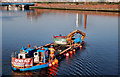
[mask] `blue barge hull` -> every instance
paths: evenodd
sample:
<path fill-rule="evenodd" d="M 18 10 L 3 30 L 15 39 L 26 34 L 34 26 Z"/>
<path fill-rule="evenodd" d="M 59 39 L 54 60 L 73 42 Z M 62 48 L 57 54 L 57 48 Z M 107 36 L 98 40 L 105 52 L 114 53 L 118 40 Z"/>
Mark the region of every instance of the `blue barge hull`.
<path fill-rule="evenodd" d="M 11 65 L 11 67 L 14 71 L 18 71 L 16 70 L 21 71 L 30 71 L 39 69 L 49 67 L 49 64 L 51 63 L 46 63 L 48 64 L 39 65 L 30 67 L 30 68 L 19 69 L 15 68 Z"/>

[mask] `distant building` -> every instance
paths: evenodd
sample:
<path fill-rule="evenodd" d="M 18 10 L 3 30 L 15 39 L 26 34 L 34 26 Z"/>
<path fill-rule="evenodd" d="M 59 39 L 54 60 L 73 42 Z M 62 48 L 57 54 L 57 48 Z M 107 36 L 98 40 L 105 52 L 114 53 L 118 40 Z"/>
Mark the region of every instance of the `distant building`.
<path fill-rule="evenodd" d="M 120 2 L 120 0 L 0 0 L 2 2 L 86 2 L 84 1 L 91 2 Z"/>
<path fill-rule="evenodd" d="M 104 2 L 120 2 L 120 0 L 107 0 Z"/>

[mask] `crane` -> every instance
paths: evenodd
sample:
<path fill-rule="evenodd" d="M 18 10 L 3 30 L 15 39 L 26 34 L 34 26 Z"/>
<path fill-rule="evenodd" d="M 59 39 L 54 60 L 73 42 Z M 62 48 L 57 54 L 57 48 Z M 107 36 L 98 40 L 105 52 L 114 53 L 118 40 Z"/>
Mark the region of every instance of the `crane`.
<path fill-rule="evenodd" d="M 85 37 L 86 36 L 85 33 L 84 33 L 79 30 L 76 30 L 72 32 L 67 35 L 67 41 L 69 45 L 71 42 L 74 42 L 74 40 L 72 40 L 72 37 L 75 36 L 76 32 L 77 34 L 81 34 L 82 35 L 81 40 L 83 43 L 83 40 Z"/>

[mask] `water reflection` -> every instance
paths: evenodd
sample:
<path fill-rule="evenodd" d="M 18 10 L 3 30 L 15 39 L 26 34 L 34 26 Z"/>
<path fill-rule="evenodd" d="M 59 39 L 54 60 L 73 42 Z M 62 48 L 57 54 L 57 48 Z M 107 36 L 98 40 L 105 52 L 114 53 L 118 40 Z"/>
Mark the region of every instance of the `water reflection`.
<path fill-rule="evenodd" d="M 76 21 L 75 19 L 76 23 L 76 28 L 81 27 L 79 26 L 84 26 L 84 29 L 86 29 L 87 23 L 87 13 L 84 14 L 80 13 L 76 13 Z M 35 8 L 33 12 L 27 12 L 27 18 L 32 19 L 30 20 L 35 20 L 39 18 L 41 15 L 42 17 L 42 14 L 51 12 L 50 11 L 50 10 L 36 9 Z M 53 11 L 52 9 L 52 11 L 57 13 L 57 11 L 55 10 Z M 66 11 L 65 10 L 65 12 L 66 12 Z M 69 12 L 68 11 L 68 13 L 69 13 Z M 73 12 L 73 14 L 74 14 L 74 13 Z M 83 19 L 84 19 L 84 20 L 83 21 Z M 84 23 L 84 24 L 83 25 L 83 23 Z"/>
<path fill-rule="evenodd" d="M 76 13 L 76 27 L 80 26 L 84 26 L 84 29 L 86 29 L 87 23 L 87 14 L 80 14 Z M 84 23 L 83 25 L 83 20 L 84 18 Z M 83 16 L 84 16 L 85 17 L 83 17 Z"/>
<path fill-rule="evenodd" d="M 22 8 L 14 6 L 13 7 L 3 6 L 5 7 L 1 7 L 0 10 L 4 11 L 2 10 L 12 11 L 23 10 L 24 12 L 24 8 Z"/>
<path fill-rule="evenodd" d="M 33 12 L 27 16 L 31 16 L 34 17 L 39 16 L 43 13 L 64 13 L 77 14 L 82 14 L 95 15 L 108 16 L 118 16 L 120 14 L 118 12 L 114 13 L 115 12 L 102 12 L 88 11 L 81 11 L 67 10 L 57 10 L 43 9 L 32 9 L 35 11 Z M 80 23 L 81 21 L 82 16 L 81 15 L 77 16 L 80 17 Z"/>
<path fill-rule="evenodd" d="M 0 10 L 5 11 L 10 11 L 8 12 L 13 11 L 17 12 L 20 11 L 25 11 L 23 12 L 28 11 L 34 11 L 30 9 L 27 9 L 19 7 L 14 6 L 10 7 L 6 6 L 0 6 Z"/>
<path fill-rule="evenodd" d="M 87 20 L 87 15 L 95 15 L 108 16 L 118 16 L 119 13 L 114 13 L 108 12 L 110 13 L 102 12 L 96 12 L 88 11 L 90 12 L 84 11 L 75 11 L 61 10 L 55 10 L 41 9 L 32 9 L 35 11 L 31 12 L 27 12 L 27 17 L 32 20 L 36 20 L 41 16 L 44 14 L 49 13 L 53 13 L 51 12 L 56 13 L 71 13 L 69 14 L 73 13 L 71 14 L 76 14 L 76 21 L 75 19 L 76 23 L 76 28 L 83 26 L 84 26 L 84 29 L 88 28 L 87 27 L 87 22 L 88 18 Z"/>
<path fill-rule="evenodd" d="M 45 68 L 40 70 L 30 71 L 24 72 L 20 72 L 12 71 L 12 76 L 15 77 L 22 76 L 26 76 L 33 77 L 35 75 L 43 76 L 47 76 L 52 77 L 56 75 L 56 72 L 58 72 L 58 69 L 57 69 L 59 65 L 55 65 L 49 68 Z"/>
<path fill-rule="evenodd" d="M 117 48 L 117 30 L 117 18 L 119 14 L 120 13 L 100 12 L 93 12 L 65 10 L 55 10 L 41 9 L 37 9 L 23 10 L 18 8 L 12 9 L 12 7 L 10 11 L 3 7 L 1 9 L 3 13 L 3 41 L 3 53 L 4 51 L 3 56 L 4 61 L 3 64 L 3 68 L 7 68 L 2 70 L 4 74 L 21 75 L 39 75 L 43 76 L 45 75 L 49 76 L 62 75 L 71 75 L 69 74 L 76 75 L 98 75 L 115 74 L 117 73 L 116 68 L 117 70 L 117 63 L 116 58 Z M 24 46 L 30 43 L 30 44 L 39 46 L 40 45 L 44 45 L 52 42 L 52 38 L 51 37 L 60 33 L 66 35 L 71 31 L 75 30 L 76 28 L 80 30 L 84 30 L 87 35 L 88 33 L 87 38 L 89 38 L 84 40 L 87 42 L 86 49 L 82 49 L 77 51 L 68 57 L 63 59 L 59 64 L 59 66 L 57 66 L 40 70 L 39 70 L 32 72 L 11 72 L 10 64 L 9 60 L 11 53 L 12 52 L 18 49 L 22 46 Z M 116 37 L 116 38 L 112 38 L 112 37 Z"/>

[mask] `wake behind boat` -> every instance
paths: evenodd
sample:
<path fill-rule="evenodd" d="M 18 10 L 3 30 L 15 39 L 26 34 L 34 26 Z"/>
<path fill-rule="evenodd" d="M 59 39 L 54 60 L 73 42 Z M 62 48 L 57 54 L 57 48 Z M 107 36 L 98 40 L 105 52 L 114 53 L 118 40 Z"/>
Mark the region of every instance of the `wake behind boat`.
<path fill-rule="evenodd" d="M 47 67 L 51 67 L 58 63 L 62 56 L 64 56 L 65 53 L 67 57 L 69 54 L 70 53 L 75 52 L 78 48 L 82 48 L 82 46 L 84 43 L 84 41 L 83 41 L 86 35 L 84 35 L 86 34 L 78 30 L 76 30 L 72 32 L 66 36 L 58 35 L 60 36 L 53 36 L 53 41 L 54 39 L 53 43 L 47 44 L 43 46 L 34 48 L 31 48 L 29 44 L 27 48 L 22 47 L 18 53 L 12 54 L 11 66 L 13 70 L 18 71 L 16 70 L 21 71 L 26 71 L 35 70 Z M 74 34 L 80 34 L 81 36 L 77 38 L 74 38 L 72 37 L 76 35 Z"/>

